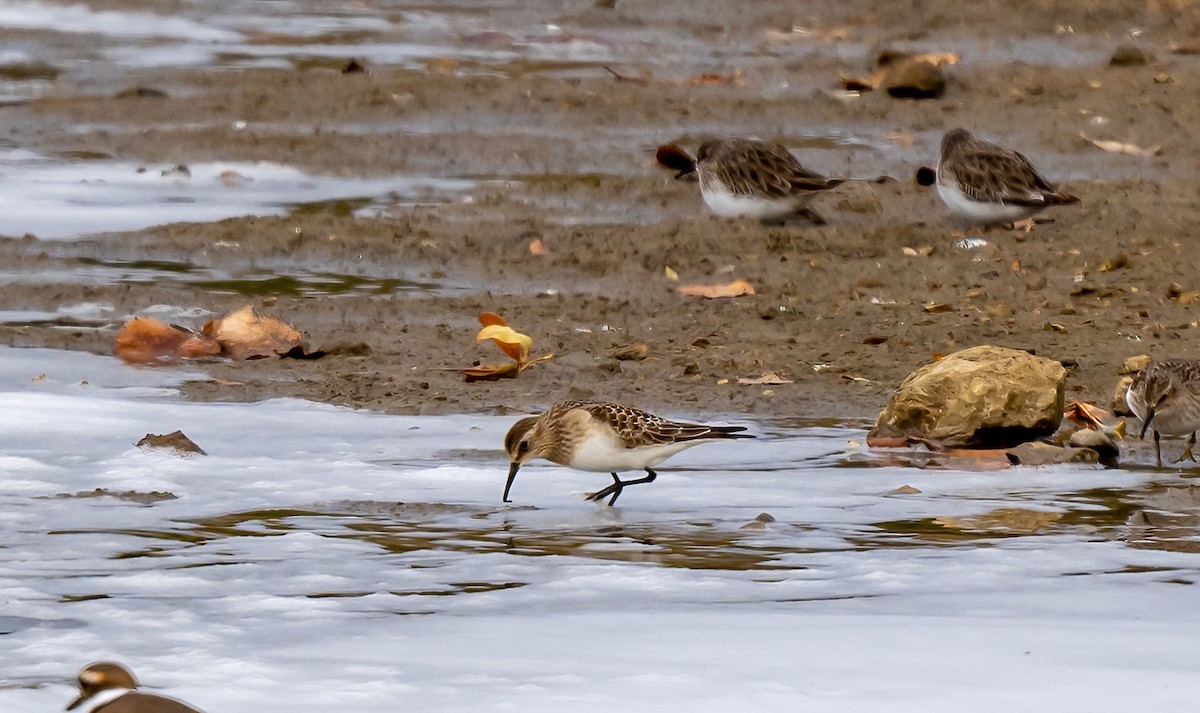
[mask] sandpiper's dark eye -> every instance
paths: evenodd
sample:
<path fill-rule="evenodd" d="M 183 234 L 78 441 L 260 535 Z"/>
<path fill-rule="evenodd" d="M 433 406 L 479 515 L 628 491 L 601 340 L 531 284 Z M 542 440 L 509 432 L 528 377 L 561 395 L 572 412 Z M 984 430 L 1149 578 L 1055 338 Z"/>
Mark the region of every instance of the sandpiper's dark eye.
<path fill-rule="evenodd" d="M 523 439 L 518 445 L 517 450 L 518 454 L 523 454 L 529 451 L 529 442 Z"/>

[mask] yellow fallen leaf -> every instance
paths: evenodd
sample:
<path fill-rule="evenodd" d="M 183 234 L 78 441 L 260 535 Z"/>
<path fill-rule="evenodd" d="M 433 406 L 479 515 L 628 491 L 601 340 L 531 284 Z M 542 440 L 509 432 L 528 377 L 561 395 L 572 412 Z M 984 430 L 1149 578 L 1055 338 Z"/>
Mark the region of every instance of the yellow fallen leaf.
<path fill-rule="evenodd" d="M 699 284 L 680 286 L 676 291 L 685 296 L 695 296 L 707 298 L 718 298 L 733 297 L 756 294 L 753 287 L 746 279 L 739 279 L 729 283 L 708 285 Z"/>
<path fill-rule="evenodd" d="M 673 269 L 669 265 L 664 268 L 664 275 L 666 279 L 673 282 L 678 281 L 679 277 L 678 273 Z"/>
<path fill-rule="evenodd" d="M 523 361 L 527 358 L 532 347 L 532 339 L 528 336 L 517 332 L 506 325 L 492 324 L 482 328 L 476 335 L 476 341 L 491 340 L 507 355 L 518 363 Z"/>

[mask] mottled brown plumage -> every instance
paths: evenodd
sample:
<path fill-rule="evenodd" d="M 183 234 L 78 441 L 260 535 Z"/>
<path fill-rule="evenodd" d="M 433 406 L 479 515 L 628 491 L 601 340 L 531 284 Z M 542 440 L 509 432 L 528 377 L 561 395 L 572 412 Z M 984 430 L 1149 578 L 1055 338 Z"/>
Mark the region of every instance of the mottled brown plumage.
<path fill-rule="evenodd" d="M 696 157 L 696 166 L 702 185 L 707 181 L 718 181 L 735 195 L 764 197 L 772 199 L 785 199 L 796 195 L 826 190 L 841 184 L 844 180 L 827 178 L 804 167 L 783 144 L 743 138 L 726 138 L 706 142 L 701 145 Z"/>
<path fill-rule="evenodd" d="M 510 470 L 503 497 L 506 502 L 517 471 L 523 463 L 535 458 L 542 458 L 566 466 L 594 472 L 609 472 L 614 478 L 613 484 L 588 499 L 596 500 L 612 495 L 611 506 L 625 485 L 653 481 L 656 475 L 651 467 L 683 449 L 702 442 L 719 439 L 753 438 L 740 426 L 717 426 L 671 421 L 638 409 L 611 403 L 569 401 L 555 404 L 540 416 L 523 418 L 510 429 L 505 439 L 505 448 L 510 458 Z M 642 469 L 648 472 L 647 478 L 631 481 L 620 481 L 616 472 Z"/>
<path fill-rule="evenodd" d="M 1153 362 L 1132 381 L 1126 393 L 1126 403 L 1142 422 L 1141 437 L 1149 430 L 1153 431 L 1157 465 L 1162 466 L 1160 442 L 1161 434 L 1177 436 L 1190 435 L 1184 452 L 1176 462 L 1186 459 L 1195 460 L 1192 450 L 1200 424 L 1200 360 L 1168 359 Z"/>
<path fill-rule="evenodd" d="M 181 702 L 167 697 L 136 690 L 138 684 L 132 673 L 120 664 L 109 662 L 95 662 L 83 668 L 76 679 L 81 693 L 66 707 L 68 711 L 91 702 L 90 713 L 200 713 L 200 711 Z"/>
<path fill-rule="evenodd" d="M 948 206 L 964 217 L 983 222 L 1011 221 L 1030 216 L 1046 207 L 1076 203 L 1078 198 L 1058 189 L 1041 175 L 1029 160 L 1019 152 L 976 138 L 964 129 L 953 129 L 943 136 L 936 177 L 939 192 Z M 961 193 L 962 201 L 956 199 L 955 191 Z"/>

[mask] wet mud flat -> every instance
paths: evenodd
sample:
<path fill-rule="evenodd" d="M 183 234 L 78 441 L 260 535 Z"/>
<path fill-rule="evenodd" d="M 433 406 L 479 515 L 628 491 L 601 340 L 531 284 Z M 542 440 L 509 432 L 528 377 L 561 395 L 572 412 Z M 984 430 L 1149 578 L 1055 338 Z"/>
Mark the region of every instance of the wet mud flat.
<path fill-rule="evenodd" d="M 1200 57 L 1170 51 L 1200 31 L 1195 4 L 1083 3 L 1067 11 L 1039 2 L 1017 16 L 1000 7 L 871 10 L 865 2 L 796 11 L 781 3 L 741 8 L 714 3 L 704 21 L 679 21 L 684 5 L 615 3 L 541 14 L 528 10 L 451 13 L 444 46 L 405 61 L 364 61 L 367 72 L 342 73 L 349 55 L 265 63 L 219 58 L 213 66 L 135 66 L 60 75 L 32 100 L 5 107 L 5 147 L 75 163 L 131 161 L 172 184 L 181 206 L 213 177 L 171 175 L 172 166 L 219 162 L 281 164 L 321 177 L 370 179 L 360 195 L 272 201 L 250 210 L 261 215 L 154 225 L 71 240 L 39 240 L 36 228 L 0 241 L 0 343 L 109 352 L 123 320 L 154 307 L 189 327 L 250 301 L 303 330 L 325 358 L 208 364 L 209 379 L 185 387 L 195 399 L 250 400 L 286 395 L 401 413 L 526 412 L 567 396 L 611 399 L 670 412 L 872 418 L 906 374 L 940 353 L 986 343 L 1035 351 L 1072 368 L 1067 397 L 1107 403 L 1129 355 L 1197 356 L 1199 174 Z M 651 164 L 654 146 L 730 134 L 782 140 L 816 171 L 873 180 L 845 184 L 813 204 L 829 224 L 767 227 L 709 216 L 695 186 Z M 1020 150 L 1083 203 L 1048 212 L 1032 234 L 998 230 L 964 235 L 934 194 L 911 181 L 916 167 L 933 164 L 942 132 L 961 125 Z M 838 74 L 863 74 L 881 47 L 960 52 L 942 99 L 919 101 L 838 92 Z M 467 385 L 453 369 L 501 357 L 473 340 L 480 311 L 499 312 L 553 358 L 512 380 Z M 756 294 L 711 300 L 677 294 L 679 284 L 727 282 L 749 280 Z M 460 180 L 462 191 L 389 191 L 375 185 L 392 177 Z M 1151 60 L 1140 66 L 1108 66 L 1109 56 L 1134 31 Z M 1080 135 L 1162 149 L 1145 156 L 1103 152 Z M 232 200 L 262 185 L 237 178 L 244 167 L 220 184 Z M 400 15 L 373 42 L 413 30 Z M 284 38 L 262 35 L 257 46 L 287 47 Z M 619 82 L 604 66 L 641 80 Z M 790 383 L 752 383 L 768 373 Z M 36 40 L 41 29 L 5 33 Z"/>

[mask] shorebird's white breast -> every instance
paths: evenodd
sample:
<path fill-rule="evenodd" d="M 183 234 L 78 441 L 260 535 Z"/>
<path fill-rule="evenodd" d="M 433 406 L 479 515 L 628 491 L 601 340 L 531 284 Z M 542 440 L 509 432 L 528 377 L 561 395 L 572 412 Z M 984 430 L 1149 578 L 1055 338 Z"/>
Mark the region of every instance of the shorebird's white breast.
<path fill-rule="evenodd" d="M 1126 390 L 1125 399 L 1126 403 L 1129 408 L 1139 419 L 1144 421 L 1145 417 L 1145 404 L 1143 400 L 1142 392 L 1135 390 L 1132 386 Z"/>
<path fill-rule="evenodd" d="M 951 181 L 944 182 L 939 174 L 937 182 L 937 189 L 940 197 L 953 213 L 972 221 L 983 223 L 1004 223 L 1018 221 L 1035 214 L 1041 208 L 980 201 L 976 201 L 969 197 Z"/>
<path fill-rule="evenodd" d="M 763 220 L 793 215 L 807 204 L 808 198 L 802 194 L 786 199 L 772 199 L 760 196 L 734 194 L 722 182 L 715 180 L 701 180 L 702 196 L 707 206 L 718 216 L 730 218 L 748 217 Z"/>
<path fill-rule="evenodd" d="M 670 444 L 624 448 L 615 437 L 595 430 L 576 447 L 570 466 L 580 470 L 596 472 L 618 472 L 642 469 L 656 465 L 671 456 L 702 441 L 685 441 Z"/>

